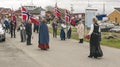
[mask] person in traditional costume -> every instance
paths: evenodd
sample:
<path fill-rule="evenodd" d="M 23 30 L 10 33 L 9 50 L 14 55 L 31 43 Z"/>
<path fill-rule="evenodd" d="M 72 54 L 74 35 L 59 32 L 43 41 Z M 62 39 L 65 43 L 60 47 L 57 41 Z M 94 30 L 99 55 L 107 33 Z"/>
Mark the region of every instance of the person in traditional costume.
<path fill-rule="evenodd" d="M 83 43 L 84 35 L 84 25 L 82 21 L 79 21 L 79 23 L 77 27 L 77 31 L 79 38 L 79 43 Z"/>
<path fill-rule="evenodd" d="M 38 35 L 39 39 L 38 43 L 39 41 L 38 47 L 42 49 L 40 50 L 48 50 L 49 48 L 49 33 L 47 23 L 46 25 L 47 22 L 45 18 L 42 18 L 42 20 L 40 24 L 39 31 L 39 37 Z"/>
<path fill-rule="evenodd" d="M 93 24 L 91 25 L 90 32 L 86 35 L 89 36 L 90 36 L 90 55 L 87 57 L 91 58 L 93 57 L 96 58 L 104 56 L 103 55 L 103 53 L 100 46 L 101 36 L 100 30 L 100 26 L 99 26 L 97 18 L 93 18 Z"/>
<path fill-rule="evenodd" d="M 70 23 L 68 26 L 67 37 L 69 40 L 71 37 L 71 33 L 72 31 Z"/>
<path fill-rule="evenodd" d="M 61 26 L 60 36 L 61 40 L 65 40 L 66 39 L 65 30 L 66 26 L 65 23 L 62 23 Z"/>

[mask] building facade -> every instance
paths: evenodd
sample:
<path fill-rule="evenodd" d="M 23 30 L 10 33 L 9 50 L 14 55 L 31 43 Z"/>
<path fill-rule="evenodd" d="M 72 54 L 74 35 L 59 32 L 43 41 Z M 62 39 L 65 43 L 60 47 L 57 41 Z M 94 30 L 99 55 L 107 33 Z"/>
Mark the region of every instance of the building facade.
<path fill-rule="evenodd" d="M 108 18 L 110 22 L 115 23 L 120 25 L 120 8 L 115 8 L 115 10 L 111 13 L 108 15 Z"/>

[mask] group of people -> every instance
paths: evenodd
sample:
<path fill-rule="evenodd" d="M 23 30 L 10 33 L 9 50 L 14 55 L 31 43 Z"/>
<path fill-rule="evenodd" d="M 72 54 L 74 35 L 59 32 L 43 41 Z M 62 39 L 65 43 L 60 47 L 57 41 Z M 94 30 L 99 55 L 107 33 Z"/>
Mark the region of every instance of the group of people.
<path fill-rule="evenodd" d="M 83 22 L 81 21 L 80 20 L 77 26 L 74 26 L 77 28 L 77 32 L 79 37 L 79 43 L 83 43 L 84 39 L 85 36 L 86 38 L 90 39 L 90 55 L 87 57 L 92 58 L 92 57 L 96 58 L 104 56 L 103 55 L 103 53 L 100 46 L 101 37 L 101 33 L 97 18 L 93 18 L 93 24 L 91 26 L 90 31 L 87 35 L 83 34 L 86 33 L 83 31 L 85 31 L 84 27 L 85 29 Z M 40 21 L 40 24 L 35 26 L 37 27 L 35 28 L 34 29 L 34 33 L 36 28 L 37 31 L 38 33 L 38 47 L 42 50 L 48 50 L 49 48 L 49 33 L 46 19 L 44 18 L 43 17 Z M 32 23 L 30 19 L 26 21 L 23 20 L 17 30 L 20 30 L 21 42 L 25 42 L 27 40 L 26 44 L 28 45 L 32 45 L 31 41 L 32 33 Z M 67 38 L 70 39 L 71 37 L 72 27 L 71 29 L 71 24 L 67 24 L 69 25 L 67 27 L 66 24 L 65 23 L 61 23 L 60 27 L 61 25 L 60 36 L 61 40 L 65 40 L 66 38 L 66 32 L 67 34 Z M 5 26 L 5 30 L 9 30 L 7 29 L 10 28 L 11 38 L 14 37 L 14 38 L 16 37 L 15 33 L 16 27 L 16 21 L 12 21 L 11 19 L 9 24 L 8 20 L 5 20 L 4 22 Z M 53 31 L 53 37 L 56 38 L 57 38 L 57 31 L 58 25 L 56 17 L 53 21 L 52 25 Z M 67 28 L 67 33 L 65 30 Z"/>
<path fill-rule="evenodd" d="M 16 38 L 16 30 L 20 32 L 21 43 L 22 42 L 26 42 L 26 45 L 32 45 L 31 39 L 32 37 L 32 23 L 30 19 L 28 20 L 22 20 L 22 21 L 19 26 L 19 23 L 18 26 L 16 20 L 11 20 L 13 19 L 4 18 L 6 19 L 0 19 L 0 23 L 3 27 L 6 33 L 7 33 L 11 34 L 11 38 Z M 38 47 L 42 50 L 46 50 L 49 49 L 49 34 L 47 24 L 46 25 L 47 22 L 45 18 L 43 18 L 40 20 L 40 24 L 38 25 L 39 24 L 34 24 L 33 32 L 36 32 L 36 29 L 38 34 L 39 32 L 38 36 L 39 38 L 37 39 L 39 39 L 38 43 Z"/>
<path fill-rule="evenodd" d="M 38 27 L 37 31 L 38 35 L 38 46 L 41 50 L 45 50 L 49 49 L 49 35 L 48 28 L 46 24 L 47 22 L 45 18 L 42 18 L 39 25 L 37 25 Z M 31 41 L 32 35 L 32 23 L 30 19 L 26 21 L 23 20 L 23 22 L 21 22 L 20 27 L 19 25 L 18 30 L 20 30 L 21 42 L 25 42 L 27 40 L 26 44 L 28 45 L 32 45 Z M 33 29 L 33 32 L 35 32 L 35 29 Z M 34 23 L 34 25 L 35 25 L 35 24 Z M 34 26 L 34 28 L 35 28 L 35 27 Z"/>
<path fill-rule="evenodd" d="M 53 34 L 53 38 L 57 38 L 57 32 L 59 25 L 60 27 L 60 36 L 61 40 L 65 40 L 66 38 L 70 39 L 71 38 L 71 34 L 72 30 L 71 29 L 71 25 L 69 23 L 67 27 L 65 23 L 61 21 L 60 26 L 59 23 L 57 20 L 57 18 L 54 18 L 54 19 L 52 23 Z"/>
<path fill-rule="evenodd" d="M 83 43 L 84 39 L 85 38 L 90 39 L 89 43 L 90 41 L 90 53 L 88 57 L 90 58 L 94 57 L 95 58 L 102 57 L 103 55 L 103 53 L 100 46 L 101 36 L 100 25 L 99 27 L 98 21 L 96 17 L 95 17 L 91 20 L 93 20 L 93 24 L 92 24 L 89 32 L 86 36 L 85 33 L 85 27 L 83 22 L 81 21 L 80 20 L 76 26 L 75 26 L 77 29 L 77 31 L 79 39 L 79 43 Z M 71 26 L 69 23 L 67 27 L 66 25 L 68 24 L 64 23 L 61 23 L 60 36 L 61 40 L 65 40 L 67 38 L 69 39 L 71 36 L 72 28 L 71 30 Z M 53 37 L 57 37 L 57 32 L 58 24 L 55 18 L 52 24 L 53 32 Z M 68 26 L 67 32 L 66 34 L 66 29 Z M 67 33 L 67 37 L 66 36 Z"/>
<path fill-rule="evenodd" d="M 12 37 L 16 38 L 16 32 L 15 34 L 16 26 L 16 20 L 12 20 L 8 18 L 1 19 L 0 17 L 0 22 L 2 23 L 3 27 L 4 28 L 6 33 L 10 33 L 11 34 L 11 38 L 14 38 Z"/>

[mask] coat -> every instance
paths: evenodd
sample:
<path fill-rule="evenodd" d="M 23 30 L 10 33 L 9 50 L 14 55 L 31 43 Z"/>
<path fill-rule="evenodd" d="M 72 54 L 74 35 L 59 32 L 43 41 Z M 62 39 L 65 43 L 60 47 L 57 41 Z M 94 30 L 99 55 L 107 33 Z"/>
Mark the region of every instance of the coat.
<path fill-rule="evenodd" d="M 77 28 L 77 32 L 79 37 L 79 39 L 83 39 L 84 37 L 84 25 L 82 24 L 78 24 Z"/>
<path fill-rule="evenodd" d="M 39 29 L 39 44 L 49 44 L 49 34 L 47 24 L 43 22 L 41 22 Z"/>

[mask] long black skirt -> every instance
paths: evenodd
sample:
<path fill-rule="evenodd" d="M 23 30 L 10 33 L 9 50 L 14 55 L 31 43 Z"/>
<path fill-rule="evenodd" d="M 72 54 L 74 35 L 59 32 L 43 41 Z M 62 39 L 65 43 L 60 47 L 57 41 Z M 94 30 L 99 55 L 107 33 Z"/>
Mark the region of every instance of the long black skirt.
<path fill-rule="evenodd" d="M 90 40 L 90 56 L 98 57 L 102 57 L 103 55 L 103 53 L 100 46 L 100 41 L 99 37 L 100 39 L 99 35 L 93 34 L 92 33 Z"/>

